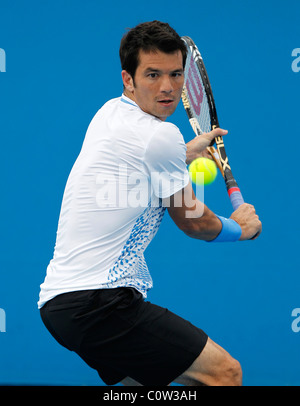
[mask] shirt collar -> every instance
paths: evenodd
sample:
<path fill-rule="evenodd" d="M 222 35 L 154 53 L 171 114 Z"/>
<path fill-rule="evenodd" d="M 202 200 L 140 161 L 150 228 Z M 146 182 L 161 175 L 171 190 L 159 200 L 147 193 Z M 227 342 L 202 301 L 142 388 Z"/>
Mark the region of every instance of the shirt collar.
<path fill-rule="evenodd" d="M 134 102 L 134 101 L 123 94 L 122 94 L 121 98 L 121 102 L 137 107 L 139 106 Z"/>

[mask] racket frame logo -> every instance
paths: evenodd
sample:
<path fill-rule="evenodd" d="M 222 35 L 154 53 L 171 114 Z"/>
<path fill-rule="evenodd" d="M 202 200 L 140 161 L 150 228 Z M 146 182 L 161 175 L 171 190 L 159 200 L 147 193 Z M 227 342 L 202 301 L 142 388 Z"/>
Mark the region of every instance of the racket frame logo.
<path fill-rule="evenodd" d="M 200 115 L 201 107 L 203 99 L 203 92 L 201 83 L 198 76 L 194 59 L 192 58 L 190 62 L 190 66 L 188 71 L 185 84 L 188 94 L 190 94 L 191 98 L 190 97 L 191 107 L 193 108 L 196 115 Z"/>
<path fill-rule="evenodd" d="M 216 137 L 215 140 L 219 156 L 219 157 L 222 167 L 224 174 L 226 170 L 231 170 L 231 168 L 228 162 L 228 158 L 226 155 L 225 160 L 222 156 L 222 149 L 225 148 L 223 138 L 221 137 Z"/>

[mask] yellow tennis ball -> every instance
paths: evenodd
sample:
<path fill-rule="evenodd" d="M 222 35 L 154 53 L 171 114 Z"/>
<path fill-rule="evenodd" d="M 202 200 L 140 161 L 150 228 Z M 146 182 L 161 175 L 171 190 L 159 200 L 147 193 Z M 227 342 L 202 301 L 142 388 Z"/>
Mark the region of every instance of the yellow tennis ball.
<path fill-rule="evenodd" d="M 198 185 L 208 185 L 212 183 L 215 179 L 217 175 L 217 167 L 214 161 L 210 159 L 202 157 L 200 157 L 192 161 L 189 167 L 189 174 L 192 181 L 194 183 Z"/>

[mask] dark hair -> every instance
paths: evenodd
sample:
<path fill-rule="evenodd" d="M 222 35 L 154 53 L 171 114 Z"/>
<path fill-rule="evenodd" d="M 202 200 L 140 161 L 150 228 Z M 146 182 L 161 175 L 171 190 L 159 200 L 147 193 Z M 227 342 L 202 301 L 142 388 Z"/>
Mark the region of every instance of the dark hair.
<path fill-rule="evenodd" d="M 172 53 L 179 50 L 182 52 L 183 60 L 183 68 L 185 65 L 187 50 L 183 41 L 173 28 L 170 27 L 168 23 L 164 23 L 156 20 L 154 21 L 142 23 L 131 29 L 124 35 L 121 41 L 119 53 L 121 62 L 122 69 L 125 70 L 134 78 L 135 73 L 139 63 L 138 57 L 140 49 L 146 52 L 158 50 L 165 53 Z"/>

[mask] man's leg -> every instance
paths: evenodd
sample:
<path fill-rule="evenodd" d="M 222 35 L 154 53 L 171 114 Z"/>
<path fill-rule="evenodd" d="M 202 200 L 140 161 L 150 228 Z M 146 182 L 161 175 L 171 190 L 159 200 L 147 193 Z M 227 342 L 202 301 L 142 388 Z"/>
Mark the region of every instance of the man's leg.
<path fill-rule="evenodd" d="M 229 353 L 209 338 L 203 350 L 199 356 L 194 362 L 189 369 L 176 379 L 174 382 L 187 386 L 201 386 L 205 385 L 212 386 L 242 386 L 242 371 L 239 362 L 232 358 Z M 126 386 L 140 386 L 139 383 L 130 378 L 126 378 L 121 383 Z"/>
<path fill-rule="evenodd" d="M 194 362 L 188 370 L 175 380 L 175 382 L 188 386 L 206 385 L 213 386 L 242 386 L 242 371 L 239 362 L 232 358 L 229 353 L 209 338 L 203 350 L 199 356 Z"/>

